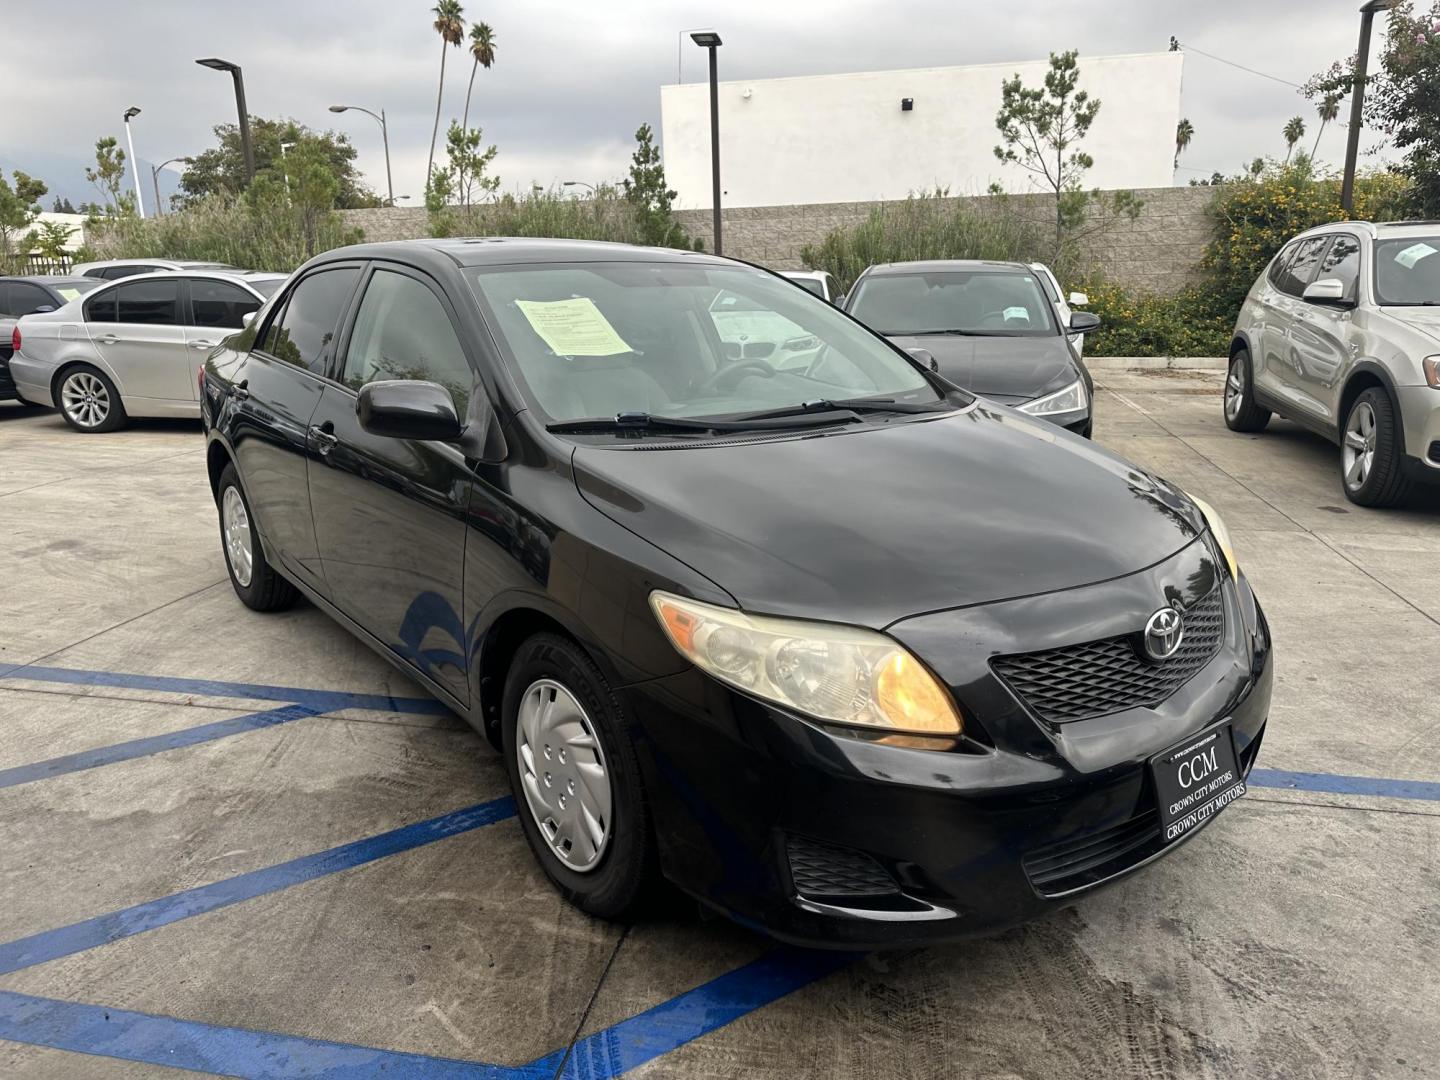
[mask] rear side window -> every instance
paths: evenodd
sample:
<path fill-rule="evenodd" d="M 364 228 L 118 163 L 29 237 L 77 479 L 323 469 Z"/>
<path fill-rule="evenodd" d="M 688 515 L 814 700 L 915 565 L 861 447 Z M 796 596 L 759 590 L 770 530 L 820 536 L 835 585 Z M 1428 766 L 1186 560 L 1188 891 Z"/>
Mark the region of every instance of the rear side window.
<path fill-rule="evenodd" d="M 459 414 L 464 416 L 474 376 L 444 306 L 427 286 L 407 275 L 378 269 L 368 284 L 350 338 L 342 378 L 347 386 L 357 391 L 367 383 L 379 380 L 429 380 L 449 389 Z"/>
<path fill-rule="evenodd" d="M 1336 236 L 1315 274 L 1314 281 L 1334 279 L 1341 281 L 1345 289 L 1344 296 L 1354 299 L 1360 264 L 1360 241 L 1347 233 Z"/>
<path fill-rule="evenodd" d="M 231 283 L 198 279 L 190 282 L 192 326 L 237 329 L 243 328 L 243 315 L 259 310 L 260 301 L 249 292 Z"/>
<path fill-rule="evenodd" d="M 84 306 L 84 318 L 90 322 L 116 322 L 116 289 L 107 289 L 89 299 Z"/>
<path fill-rule="evenodd" d="M 1281 274 L 1277 287 L 1291 295 L 1300 296 L 1305 286 L 1312 280 L 1330 237 L 1322 236 L 1303 240 L 1298 246 L 1294 255 Z"/>
<path fill-rule="evenodd" d="M 271 322 L 265 333 L 262 349 L 279 359 L 316 372 L 320 372 L 344 309 L 358 281 L 359 268 L 346 267 L 317 272 L 302 279 L 289 294 L 283 309 Z"/>
<path fill-rule="evenodd" d="M 179 281 L 149 280 L 120 286 L 114 290 L 117 305 L 116 322 L 131 324 L 162 325 L 176 325 L 180 323 L 179 308 Z"/>

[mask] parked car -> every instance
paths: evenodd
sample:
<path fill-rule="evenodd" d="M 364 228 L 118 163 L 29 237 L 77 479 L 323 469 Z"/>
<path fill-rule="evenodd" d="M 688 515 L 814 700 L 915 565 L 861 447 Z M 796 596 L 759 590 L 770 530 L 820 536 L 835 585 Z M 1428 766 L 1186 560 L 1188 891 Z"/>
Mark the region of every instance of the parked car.
<path fill-rule="evenodd" d="M 1268 627 L 1217 515 L 1176 488 L 1098 447 L 959 390 L 829 305 L 759 269 L 704 254 L 570 241 L 486 238 L 357 245 L 312 258 L 246 328 L 208 356 L 199 379 L 208 464 L 226 563 L 239 601 L 256 610 L 282 609 L 302 594 L 479 729 L 503 753 L 527 840 L 556 889 L 585 911 L 611 918 L 629 911 L 657 873 L 746 924 L 793 941 L 844 947 L 911 944 L 982 931 L 1037 915 L 1171 852 L 1241 793 L 1264 732 L 1272 682 Z M 811 370 L 792 373 L 728 354 L 713 315 L 721 293 L 794 323 L 824 344 Z"/>
<path fill-rule="evenodd" d="M 1342 483 L 1348 499 L 1363 506 L 1386 507 L 1403 502 L 1415 482 L 1440 483 L 1440 222 L 1334 222 L 1299 234 L 1280 251 L 1250 290 L 1236 322 L 1224 395 L 1224 420 L 1233 431 L 1260 432 L 1274 412 L 1339 444 Z"/>
<path fill-rule="evenodd" d="M 1056 311 L 1059 322 L 1062 327 L 1068 327 L 1074 308 L 1088 305 L 1089 299 L 1086 293 L 1078 291 L 1072 291 L 1067 294 L 1063 291 L 1055 274 L 1047 265 L 1040 263 L 1029 263 L 1029 267 L 1036 275 Z M 1074 347 L 1077 355 L 1083 355 L 1084 334 L 1072 332 L 1066 335 Z"/>
<path fill-rule="evenodd" d="M 24 316 L 15 326 L 10 370 L 21 396 L 31 402 L 59 409 L 72 429 L 87 433 L 115 431 L 131 416 L 197 416 L 196 371 L 202 356 L 245 322 L 285 280 L 285 275 L 170 271 L 127 278 L 117 283 L 95 282 L 99 286 L 54 311 Z"/>
<path fill-rule="evenodd" d="M 844 310 L 904 349 L 919 350 L 936 363 L 940 374 L 972 392 L 1047 420 L 1088 438 L 1093 431 L 1091 375 L 1066 335 L 1096 329 L 1101 321 L 1091 313 L 1076 312 L 1062 325 L 1038 275 L 1024 264 L 968 260 L 889 263 L 868 267 L 851 287 Z"/>
<path fill-rule="evenodd" d="M 114 259 L 82 263 L 72 267 L 72 274 L 106 280 L 112 280 L 135 275 L 164 271 L 196 270 L 213 271 L 236 271 L 236 268 L 223 263 L 196 260 L 137 259 Z"/>
<path fill-rule="evenodd" d="M 799 285 L 830 303 L 839 305 L 845 298 L 841 295 L 837 280 L 826 271 L 813 271 L 807 270 L 797 271 L 786 270 L 779 271 L 780 275 L 795 282 Z"/>
<path fill-rule="evenodd" d="M 21 399 L 8 366 L 13 352 L 13 333 L 16 322 L 22 316 L 56 310 L 101 283 L 93 279 L 81 277 L 40 275 L 0 277 L 0 401 Z"/>

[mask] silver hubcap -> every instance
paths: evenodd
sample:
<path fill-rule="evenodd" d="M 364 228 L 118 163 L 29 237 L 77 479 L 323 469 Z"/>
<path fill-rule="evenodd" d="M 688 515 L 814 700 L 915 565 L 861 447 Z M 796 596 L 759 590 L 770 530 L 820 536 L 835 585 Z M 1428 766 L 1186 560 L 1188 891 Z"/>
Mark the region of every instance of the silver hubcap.
<path fill-rule="evenodd" d="M 67 378 L 62 387 L 62 405 L 66 413 L 74 422 L 83 427 L 96 427 L 104 422 L 110 412 L 110 398 L 104 383 L 96 376 L 88 372 L 76 372 Z"/>
<path fill-rule="evenodd" d="M 222 498 L 222 528 L 227 558 L 232 572 L 237 582 L 243 587 L 249 587 L 253 572 L 253 560 L 251 533 L 244 502 L 234 485 L 226 488 Z"/>
<path fill-rule="evenodd" d="M 1224 405 L 1226 417 L 1232 421 L 1236 419 L 1243 403 L 1245 388 L 1245 370 L 1242 358 L 1238 355 L 1232 360 L 1226 382 Z"/>
<path fill-rule="evenodd" d="M 1357 490 L 1364 485 L 1373 467 L 1377 436 L 1375 414 L 1369 403 L 1361 402 L 1351 410 L 1347 423 L 1342 448 L 1342 460 L 1345 486 L 1350 490 Z"/>
<path fill-rule="evenodd" d="M 534 682 L 525 692 L 519 706 L 516 747 L 520 775 L 528 808 L 553 854 L 567 867 L 578 872 L 592 871 L 602 858 L 612 831 L 612 792 L 604 757 L 592 723 L 582 706 L 563 685 L 547 678 Z"/>

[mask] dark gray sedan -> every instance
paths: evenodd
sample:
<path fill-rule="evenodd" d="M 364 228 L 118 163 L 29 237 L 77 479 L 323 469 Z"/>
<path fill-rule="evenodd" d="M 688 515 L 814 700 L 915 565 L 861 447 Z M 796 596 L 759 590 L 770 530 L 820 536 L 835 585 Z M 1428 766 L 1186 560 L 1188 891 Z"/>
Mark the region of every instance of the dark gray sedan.
<path fill-rule="evenodd" d="M 0 401 L 17 399 L 18 394 L 8 365 L 13 351 L 13 332 L 16 322 L 21 316 L 57 310 L 83 293 L 102 284 L 100 280 L 84 277 L 56 275 L 0 276 Z"/>
<path fill-rule="evenodd" d="M 1092 430 L 1092 379 L 1067 335 L 1097 329 L 1101 320 L 1091 313 L 1075 312 L 1066 328 L 1058 325 L 1054 310 L 1034 272 L 1024 264 L 967 260 L 946 260 L 875 265 L 863 272 L 847 295 L 845 310 L 902 348 L 927 355 L 941 375 L 968 390 L 1089 437 Z"/>

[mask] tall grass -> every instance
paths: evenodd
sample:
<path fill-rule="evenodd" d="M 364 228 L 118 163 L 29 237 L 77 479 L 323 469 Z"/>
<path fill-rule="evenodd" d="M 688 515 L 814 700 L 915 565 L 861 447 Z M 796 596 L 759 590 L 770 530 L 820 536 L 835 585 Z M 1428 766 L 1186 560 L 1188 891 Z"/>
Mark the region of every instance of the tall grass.
<path fill-rule="evenodd" d="M 1038 224 L 1019 215 L 1003 196 L 992 199 L 983 211 L 967 203 L 937 193 L 913 195 L 902 201 L 876 205 L 859 225 L 831 230 L 819 244 L 802 247 L 801 257 L 807 267 L 829 271 L 847 291 L 861 272 L 873 264 L 930 259 L 971 259 L 1035 261 L 1046 257 L 1046 241 Z"/>
<path fill-rule="evenodd" d="M 573 198 L 557 189 L 533 189 L 522 194 L 506 194 L 491 202 L 465 208 L 448 206 L 432 210 L 429 217 L 431 236 L 477 235 L 527 237 L 547 237 L 607 241 L 642 245 L 650 242 L 642 217 L 636 206 L 614 187 L 602 186 L 586 198 Z M 688 240 L 677 226 L 672 242 L 677 246 L 688 247 Z"/>
<path fill-rule="evenodd" d="M 326 212 L 318 215 L 274 201 L 255 202 L 215 197 L 181 211 L 145 219 L 127 216 L 106 220 L 91 228 L 89 245 L 97 258 L 180 258 L 221 262 L 245 269 L 289 272 L 320 251 L 363 240 L 362 231 L 346 227 L 338 214 Z"/>

